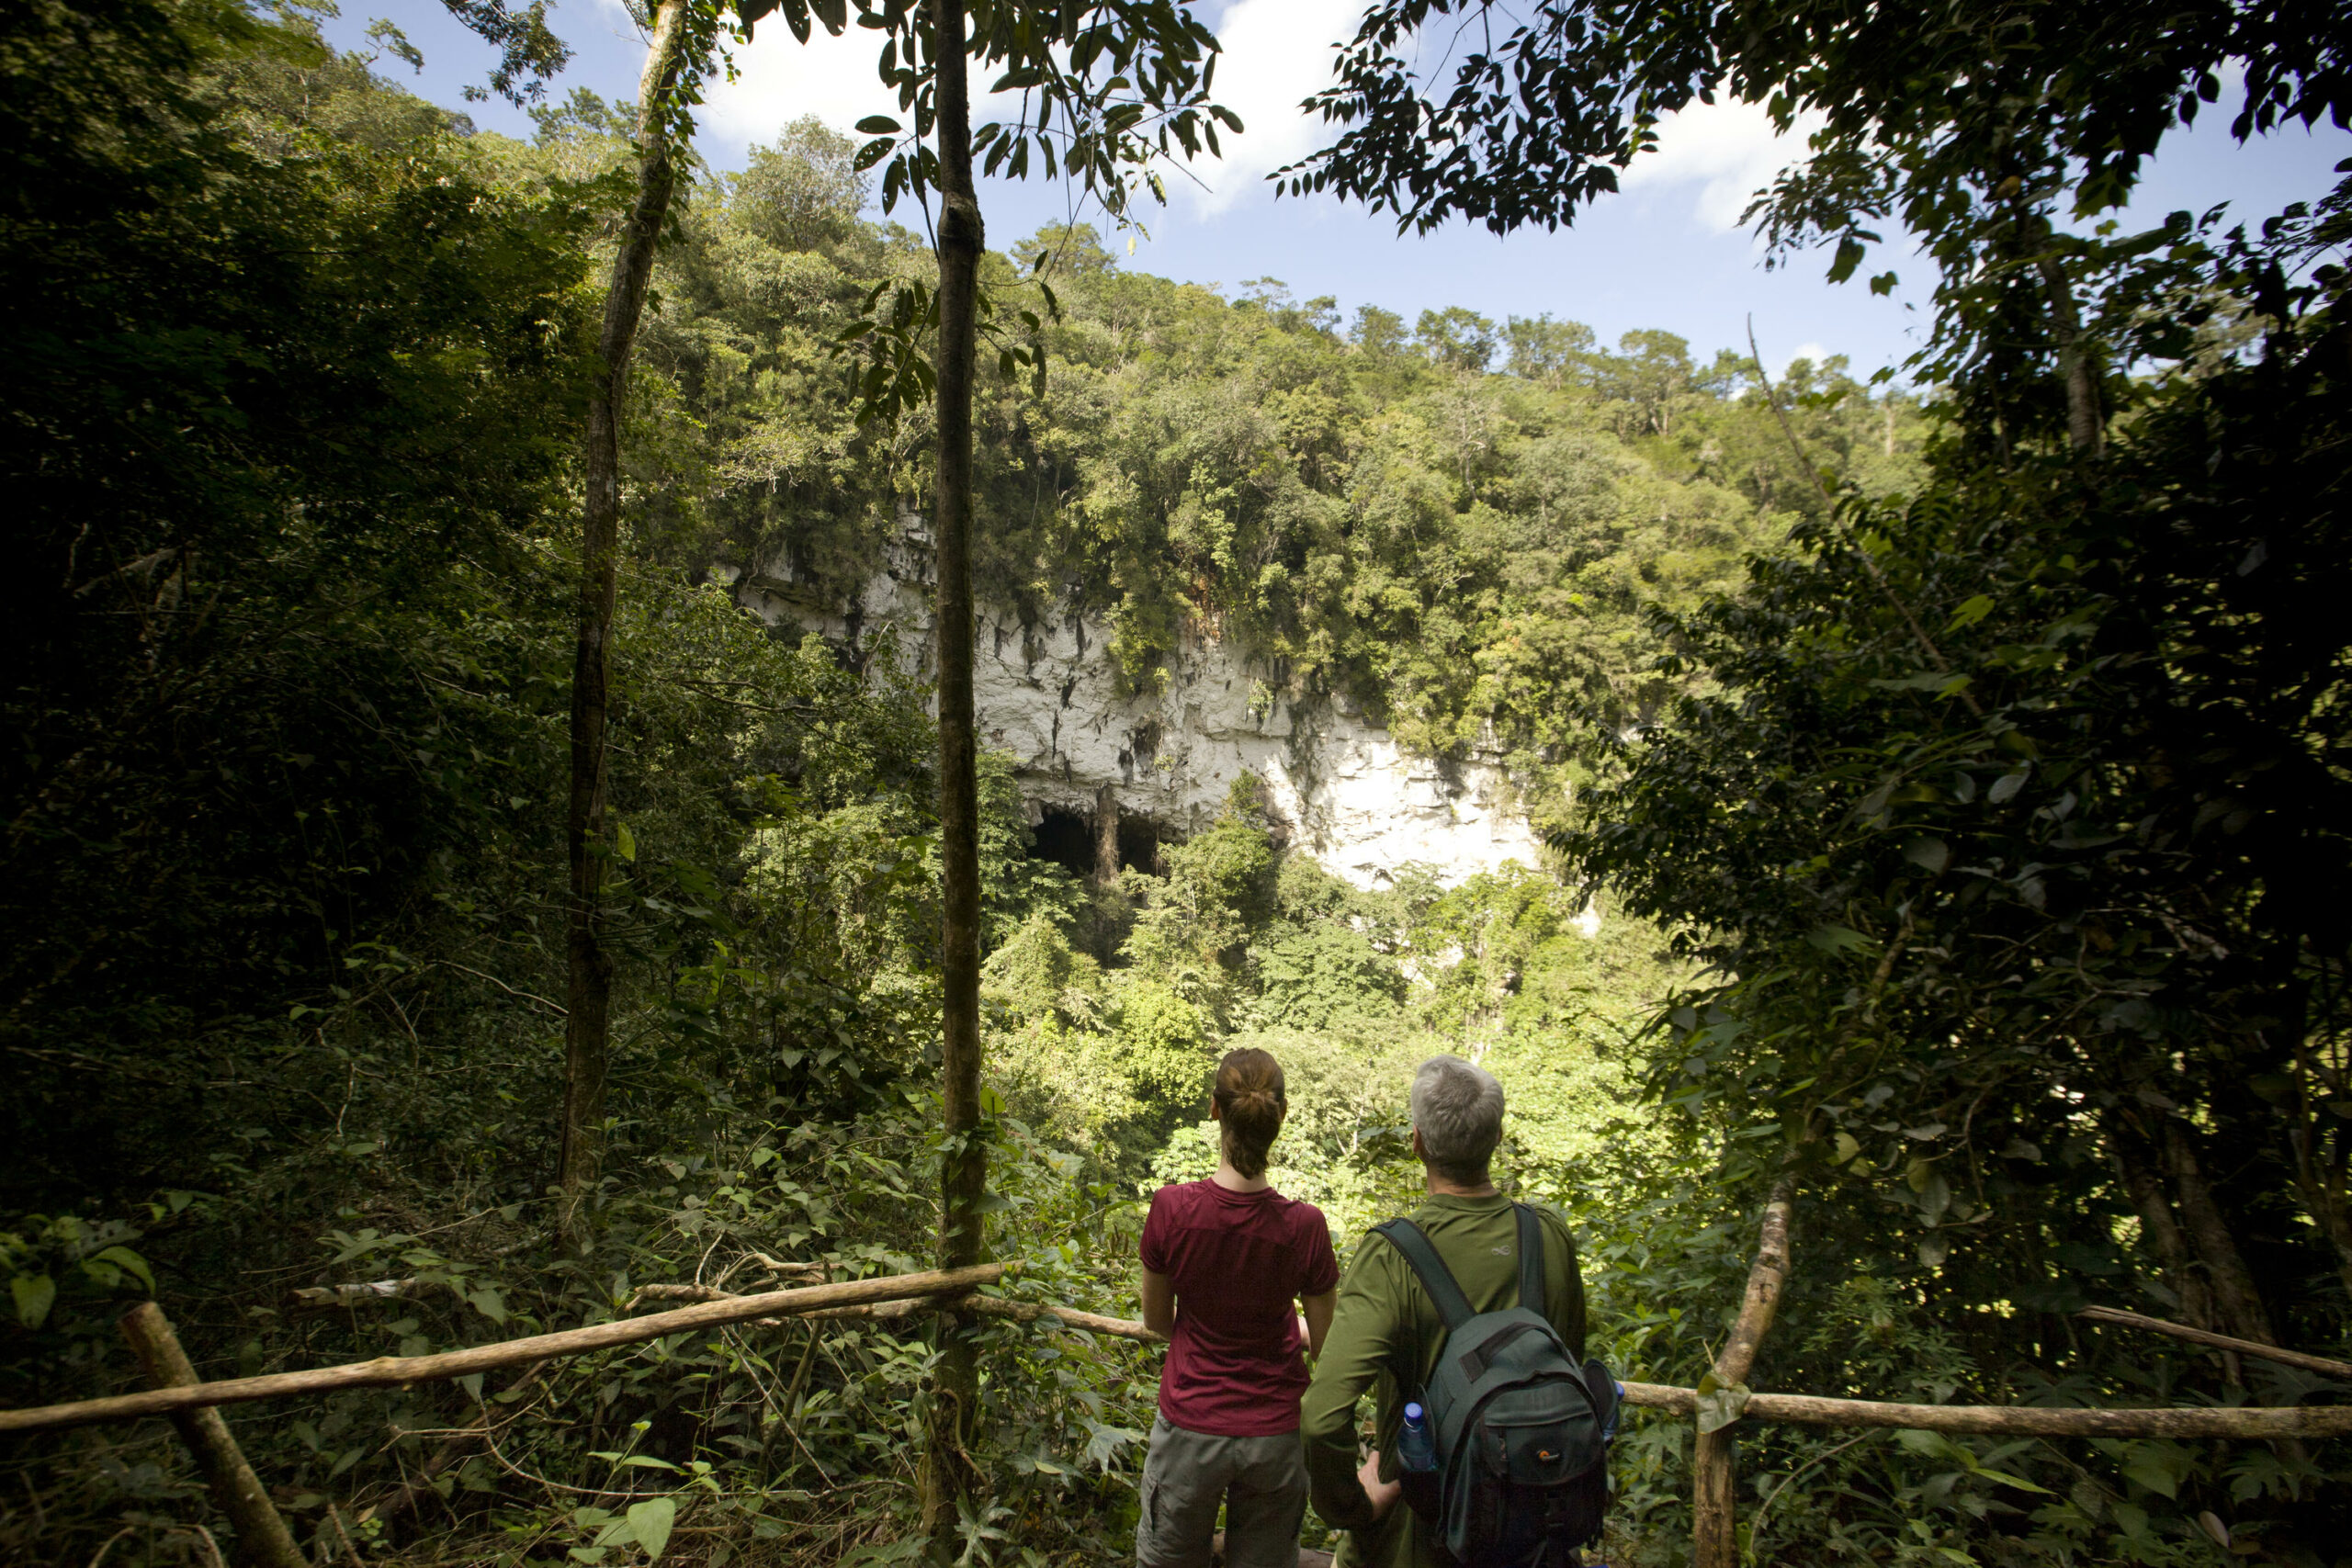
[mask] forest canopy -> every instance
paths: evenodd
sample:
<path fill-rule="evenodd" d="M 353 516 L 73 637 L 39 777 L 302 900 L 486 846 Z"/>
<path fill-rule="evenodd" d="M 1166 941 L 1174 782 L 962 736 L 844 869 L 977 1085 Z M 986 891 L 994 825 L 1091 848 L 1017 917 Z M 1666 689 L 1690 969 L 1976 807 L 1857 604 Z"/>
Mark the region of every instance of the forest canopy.
<path fill-rule="evenodd" d="M 2264 221 L 2178 216 L 2148 237 L 2078 233 L 2162 133 L 2062 74 L 2029 139 L 1968 93 L 1939 100 L 1802 5 L 1773 24 L 1828 40 L 1800 59 L 1713 37 L 1679 77 L 1869 90 L 1764 216 L 1785 245 L 1867 246 L 1898 209 L 1943 268 L 1936 354 L 1912 384 L 1639 330 L 1605 344 L 1573 315 L 1355 310 L 1262 277 L 1221 292 L 1125 268 L 1093 227 L 1052 227 L 980 259 L 991 321 L 974 393 L 975 591 L 1024 625 L 1077 615 L 1105 627 L 1124 692 L 1153 691 L 1186 639 L 1227 638 L 1291 705 L 1361 712 L 1419 758 L 1501 757 L 1546 860 L 1474 877 L 1430 865 L 1363 888 L 1320 865 L 1246 777 L 1208 828 L 1116 875 L 1079 875 L 1039 852 L 1013 756 L 978 770 L 988 1245 L 1028 1299 L 1130 1317 L 1142 1200 L 1214 1162 L 1202 1086 L 1223 1050 L 1264 1045 L 1290 1074 L 1275 1183 L 1324 1207 L 1341 1249 L 1418 1191 L 1403 1098 L 1414 1063 L 1450 1051 L 1496 1071 L 1513 1108 L 1498 1179 L 1566 1213 L 1580 1235 L 1597 1348 L 1624 1379 L 1699 1384 L 1736 1310 L 1766 1193 L 1801 1192 L 1795 1269 L 1758 1386 L 1926 1404 L 2321 1404 L 2346 1393 L 2316 1374 L 2084 1326 L 2094 1303 L 2331 1356 L 2352 1341 L 2352 1042 L 2346 1012 L 2343 186 Z M 942 1171 L 940 727 L 920 632 L 843 616 L 935 499 L 930 414 L 874 418 L 872 302 L 937 274 L 930 241 L 876 214 L 857 140 L 805 119 L 729 171 L 681 160 L 625 400 L 602 884 L 614 987 L 600 1165 L 574 1223 L 553 1219 L 565 1073 L 567 718 L 598 321 L 638 177 L 639 107 L 581 92 L 535 102 L 527 142 L 411 97 L 300 19 L 216 0 L 31 1 L 1 17 L 1 443 L 17 560 L 6 583 L 0 1233 L 0 1405 L 32 1405 L 137 1385 L 114 1318 L 152 1294 L 210 1376 L 465 1347 L 725 1292 L 928 1267 Z M 345 1393 L 233 1427 L 306 1546 L 384 1562 L 893 1562 L 919 1553 L 913 1467 L 937 1347 L 922 1316 L 740 1327 L 458 1384 Z M 2330 1564 L 2346 1525 L 2344 1444 L 2027 1441 L 1769 1428 L 1743 1439 L 1752 1562 Z M 988 1320 L 967 1562 L 1076 1562 L 1125 1553 L 1158 1362 L 1137 1346 Z M 169 1431 L 153 1423 L 10 1442 L 0 1548 L 10 1560 L 196 1563 L 225 1529 Z M 1368 43 L 1350 66 L 1372 128 L 1336 154 L 1339 189 L 1520 222 L 1569 217 L 1625 138 L 1600 136 L 1562 164 L 1413 164 L 1408 92 Z M 1692 1429 L 1636 1416 L 1617 1446 L 1612 1562 L 1687 1562 Z M 2159 67 L 2256 51 L 2248 133 L 2342 109 L 2336 44 L 2246 38 L 2208 17 L 2130 83 L 2151 104 Z M 1539 30 L 1516 59 L 1593 96 L 1648 90 Z M 543 14 L 494 8 L 514 94 L 552 58 Z M 1963 10 L 1905 69 L 1933 75 L 1983 19 Z"/>

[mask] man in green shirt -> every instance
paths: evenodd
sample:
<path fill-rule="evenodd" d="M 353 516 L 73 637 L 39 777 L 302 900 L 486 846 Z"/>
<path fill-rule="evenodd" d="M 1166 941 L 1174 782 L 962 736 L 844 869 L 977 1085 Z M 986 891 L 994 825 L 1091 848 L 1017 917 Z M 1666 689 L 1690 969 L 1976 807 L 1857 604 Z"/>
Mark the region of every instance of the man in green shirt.
<path fill-rule="evenodd" d="M 1365 1236 L 1340 1283 L 1335 1314 L 1303 1403 L 1301 1427 L 1315 1510 L 1326 1522 L 1347 1532 L 1334 1568 L 1441 1568 L 1444 1562 L 1427 1525 L 1398 1500 L 1396 1442 L 1405 1401 L 1416 1397 L 1434 1369 L 1444 1334 L 1442 1319 L 1405 1258 L 1382 1235 Z M 1454 1056 L 1438 1056 L 1421 1065 L 1411 1091 L 1414 1152 L 1426 1168 L 1429 1200 L 1409 1217 L 1429 1238 L 1477 1313 L 1503 1309 L 1517 1303 L 1517 1223 L 1513 1206 L 1489 1180 L 1489 1160 L 1500 1139 L 1504 1099 L 1500 1085 L 1484 1069 Z M 1585 1355 L 1585 1304 L 1573 1239 L 1558 1214 L 1542 1209 L 1547 1313 L 1574 1358 Z M 1374 1390 L 1377 1440 L 1373 1457 L 1359 1465 L 1357 1409 L 1366 1390 Z"/>

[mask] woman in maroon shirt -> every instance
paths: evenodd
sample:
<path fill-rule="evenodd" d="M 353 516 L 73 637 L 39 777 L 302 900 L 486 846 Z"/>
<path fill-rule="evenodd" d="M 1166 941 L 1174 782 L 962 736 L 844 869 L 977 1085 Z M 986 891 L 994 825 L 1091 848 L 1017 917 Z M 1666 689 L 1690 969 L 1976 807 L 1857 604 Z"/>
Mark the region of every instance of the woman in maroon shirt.
<path fill-rule="evenodd" d="M 1319 1209 L 1281 1197 L 1265 1179 L 1267 1154 L 1287 1111 L 1282 1069 L 1262 1049 L 1228 1052 L 1216 1071 L 1211 1109 L 1221 1131 L 1219 1168 L 1209 1179 L 1164 1187 L 1155 1195 L 1141 1241 L 1143 1321 L 1170 1337 L 1141 1493 L 1136 1547 L 1139 1568 L 1208 1568 L 1219 1504 L 1225 1506 L 1227 1568 L 1295 1568 L 1308 1486 L 1298 1433 L 1300 1398 L 1309 1382 L 1302 1351 L 1318 1352 L 1331 1319 L 1339 1274 L 1327 1224 Z"/>

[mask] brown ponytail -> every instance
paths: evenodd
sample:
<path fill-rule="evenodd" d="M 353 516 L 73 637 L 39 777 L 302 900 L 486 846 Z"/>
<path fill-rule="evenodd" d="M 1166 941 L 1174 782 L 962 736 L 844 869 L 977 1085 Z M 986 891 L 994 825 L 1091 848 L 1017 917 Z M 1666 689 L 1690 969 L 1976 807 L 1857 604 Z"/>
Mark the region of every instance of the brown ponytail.
<path fill-rule="evenodd" d="M 1269 1150 L 1283 1123 L 1287 1109 L 1283 1073 L 1272 1055 L 1261 1049 L 1245 1048 L 1228 1052 L 1218 1066 L 1212 1098 L 1220 1113 L 1225 1155 L 1240 1176 L 1254 1179 L 1263 1175 Z"/>

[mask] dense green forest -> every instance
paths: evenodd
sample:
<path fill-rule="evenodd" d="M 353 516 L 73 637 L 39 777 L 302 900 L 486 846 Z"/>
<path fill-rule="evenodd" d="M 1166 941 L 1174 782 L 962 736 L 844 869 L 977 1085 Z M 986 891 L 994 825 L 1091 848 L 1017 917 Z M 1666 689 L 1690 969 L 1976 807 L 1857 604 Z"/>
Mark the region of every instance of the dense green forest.
<path fill-rule="evenodd" d="M 1153 1186 L 1206 1173 L 1204 1075 L 1234 1044 L 1266 1045 L 1291 1075 L 1276 1185 L 1324 1206 L 1341 1248 L 1419 1190 L 1401 1126 L 1411 1066 L 1442 1050 L 1482 1060 L 1512 1097 L 1499 1179 L 1577 1227 L 1599 1349 L 1626 1379 L 1699 1384 L 1738 1304 L 1767 1190 L 1801 1191 L 1794 1273 L 1757 1387 L 1936 1404 L 2324 1404 L 2348 1392 L 2317 1374 L 2084 1325 L 2098 1303 L 2327 1356 L 2352 1345 L 2344 476 L 2343 192 L 2249 231 L 2177 219 L 2153 239 L 2053 240 L 2045 214 L 2091 177 L 2063 137 L 1948 248 L 1936 356 L 1915 386 L 1638 331 L 1608 346 L 1570 318 L 1340 310 L 1265 277 L 1218 292 L 1125 269 L 1094 228 L 1052 228 L 989 255 L 974 419 L 976 592 L 1024 620 L 1098 616 L 1129 689 L 1148 691 L 1185 637 L 1232 638 L 1300 705 L 1347 704 L 1436 758 L 1502 750 L 1548 863 L 1464 880 L 1431 865 L 1367 892 L 1300 852 L 1246 778 L 1215 825 L 1112 879 L 1074 875 L 1033 843 L 1012 757 L 978 760 L 988 1253 L 1023 1263 L 1004 1293 L 1132 1317 L 1136 1238 Z M 922 406 L 875 415 L 868 310 L 936 272 L 931 241 L 875 213 L 858 141 L 807 120 L 733 171 L 684 167 L 656 259 L 627 405 L 603 889 L 614 976 L 601 1164 L 574 1221 L 556 1217 L 566 1064 L 566 798 L 586 418 L 605 284 L 635 187 L 634 107 L 582 93 L 537 106 L 528 144 L 407 96 L 301 20 L 218 0 L 30 1 L 1 19 L 1 458 L 10 492 L 0 879 L 2 1406 L 138 1387 L 114 1319 L 152 1294 L 210 1377 L 469 1346 L 730 1291 L 930 1268 L 942 1222 L 941 780 L 926 659 L 885 626 L 827 640 L 740 608 L 748 579 L 845 602 L 933 501 L 934 431 Z M 916 1476 L 939 1330 L 918 1316 L 738 1326 L 467 1380 L 228 1411 L 306 1551 L 392 1563 L 890 1562 L 921 1555 Z M 2044 1441 L 1743 1427 L 1747 1561 L 2048 1565 L 2342 1562 L 2352 1456 L 2343 1442 Z M 1125 1555 L 1158 1358 L 1137 1345 L 989 1319 L 961 1562 L 1074 1564 Z M 156 1421 L 0 1440 L 0 1556 L 16 1562 L 206 1563 L 229 1535 L 169 1428 Z M 1634 1415 L 1617 1448 L 1613 1563 L 1689 1561 L 1692 1427 Z M 1901 207 L 1849 164 L 1767 215 L 1840 244 L 1837 200 Z M 2032 245 L 2063 250 L 2086 297 L 2053 309 Z M 368 1280 L 386 1291 L 323 1304 L 298 1290 Z"/>

